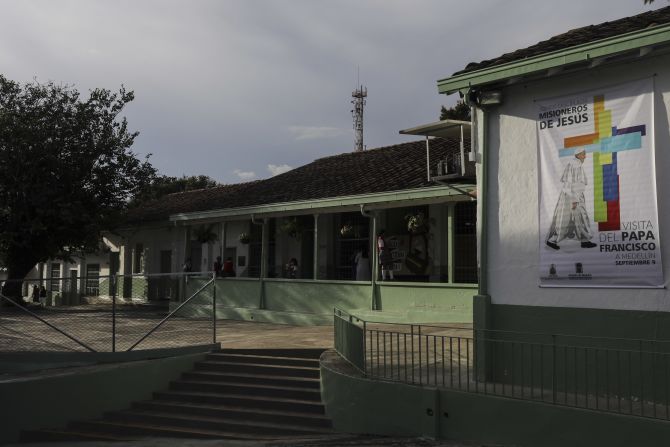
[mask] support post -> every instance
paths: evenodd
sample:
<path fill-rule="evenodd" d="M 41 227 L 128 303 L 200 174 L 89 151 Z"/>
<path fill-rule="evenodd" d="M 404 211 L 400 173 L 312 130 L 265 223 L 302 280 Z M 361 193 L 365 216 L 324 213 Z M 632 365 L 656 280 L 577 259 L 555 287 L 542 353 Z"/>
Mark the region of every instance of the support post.
<path fill-rule="evenodd" d="M 216 304 L 216 293 L 217 289 L 216 276 L 216 272 L 212 272 L 212 282 L 213 286 L 212 297 L 212 328 L 213 338 L 212 343 L 216 343 L 217 337 L 217 327 Z"/>
<path fill-rule="evenodd" d="M 447 241 L 448 263 L 447 267 L 448 283 L 451 284 L 455 282 L 455 248 L 454 244 L 455 238 L 455 203 L 450 202 L 447 206 Z"/>
<path fill-rule="evenodd" d="M 314 231 L 313 264 L 313 279 L 316 280 L 318 279 L 318 247 L 319 243 L 318 238 L 318 222 L 319 214 L 314 214 Z"/>
<path fill-rule="evenodd" d="M 265 278 L 267 277 L 268 257 L 269 236 L 268 225 L 268 219 L 264 217 L 262 224 L 262 235 L 261 258 L 260 280 L 261 282 L 261 293 L 259 305 L 259 309 L 265 309 Z"/>
<path fill-rule="evenodd" d="M 114 274 L 110 276 L 110 285 L 112 292 L 112 352 L 116 352 L 116 308 L 117 286 L 117 276 L 118 275 Z"/>
<path fill-rule="evenodd" d="M 377 301 L 377 280 L 379 272 L 379 255 L 377 245 L 377 213 L 373 211 L 372 216 L 372 240 L 373 244 L 372 251 L 372 272 L 371 283 L 372 291 L 371 310 L 378 310 Z"/>

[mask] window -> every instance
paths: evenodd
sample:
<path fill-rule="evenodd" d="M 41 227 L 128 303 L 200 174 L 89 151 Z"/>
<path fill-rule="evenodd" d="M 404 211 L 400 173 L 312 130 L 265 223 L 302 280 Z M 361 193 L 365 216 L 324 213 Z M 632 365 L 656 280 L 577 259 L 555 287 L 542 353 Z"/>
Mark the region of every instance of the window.
<path fill-rule="evenodd" d="M 135 246 L 133 262 L 133 270 L 132 268 L 133 273 L 142 273 L 144 269 L 144 249 L 143 244 L 137 243 Z"/>
<path fill-rule="evenodd" d="M 86 269 L 86 273 L 85 294 L 88 296 L 95 296 L 99 295 L 100 277 L 100 264 L 87 264 Z"/>
<path fill-rule="evenodd" d="M 51 291 L 56 292 L 60 292 L 61 263 L 52 263 L 51 266 Z"/>

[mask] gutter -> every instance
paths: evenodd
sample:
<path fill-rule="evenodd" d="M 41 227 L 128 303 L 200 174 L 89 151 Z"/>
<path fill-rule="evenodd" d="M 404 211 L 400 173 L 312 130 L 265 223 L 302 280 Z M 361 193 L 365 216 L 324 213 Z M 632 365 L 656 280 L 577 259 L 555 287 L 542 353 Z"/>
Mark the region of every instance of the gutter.
<path fill-rule="evenodd" d="M 449 94 L 476 86 L 495 83 L 512 78 L 533 74 L 580 62 L 592 61 L 598 58 L 603 58 L 629 51 L 656 45 L 670 43 L 670 23 L 654 27 L 628 33 L 528 58 L 452 76 L 437 81 L 438 92 Z M 646 55 L 646 51 L 640 51 L 639 57 Z"/>

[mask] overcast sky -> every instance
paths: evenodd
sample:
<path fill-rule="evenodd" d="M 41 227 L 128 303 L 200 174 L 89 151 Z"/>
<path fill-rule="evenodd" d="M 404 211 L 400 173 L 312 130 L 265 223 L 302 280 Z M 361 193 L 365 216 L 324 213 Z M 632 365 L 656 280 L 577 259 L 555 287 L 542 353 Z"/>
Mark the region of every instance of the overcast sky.
<path fill-rule="evenodd" d="M 365 143 L 369 149 L 411 140 L 398 134 L 398 130 L 438 120 L 440 104 L 453 104 L 457 97 L 438 95 L 435 81 L 463 68 L 468 62 L 486 59 L 521 48 L 576 27 L 603 22 L 667 6 L 668 2 L 657 0 L 652 7 L 640 0 L 576 0 L 548 1 L 496 0 L 328 1 L 306 0 L 166 1 L 132 0 L 126 1 L 0 0 L 0 73 L 15 81 L 46 80 L 75 85 L 81 92 L 96 87 L 116 89 L 122 84 L 135 91 L 136 99 L 124 110 L 131 128 L 140 132 L 133 149 L 140 154 L 152 153 L 152 163 L 164 174 L 176 176 L 204 174 L 226 184 L 257 178 L 265 178 L 319 158 L 353 150 L 351 95 L 356 86 L 358 65 L 361 83 L 369 89 L 365 116 Z"/>

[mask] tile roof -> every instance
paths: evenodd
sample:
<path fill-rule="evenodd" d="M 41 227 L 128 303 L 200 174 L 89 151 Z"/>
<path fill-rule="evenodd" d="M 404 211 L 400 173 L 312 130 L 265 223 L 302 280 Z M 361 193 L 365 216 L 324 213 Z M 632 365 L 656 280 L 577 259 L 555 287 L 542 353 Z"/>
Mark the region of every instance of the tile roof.
<path fill-rule="evenodd" d="M 172 214 L 273 204 L 403 190 L 432 186 L 426 179 L 425 141 L 421 140 L 358 152 L 346 153 L 322 158 L 282 174 L 263 180 L 171 194 L 149 202 L 129 211 L 126 222 L 130 224 L 166 220 Z M 448 153 L 461 152 L 458 140 L 436 138 L 431 141 L 431 159 L 443 157 Z"/>
<path fill-rule="evenodd" d="M 641 30 L 653 26 L 670 23 L 670 7 L 665 7 L 657 10 L 646 12 L 641 14 L 595 25 L 591 25 L 571 30 L 565 33 L 557 35 L 549 39 L 528 47 L 504 54 L 498 57 L 477 63 L 471 62 L 463 69 L 453 74 L 456 75 L 504 64 L 564 49 L 575 46 L 589 43 L 627 33 Z"/>

